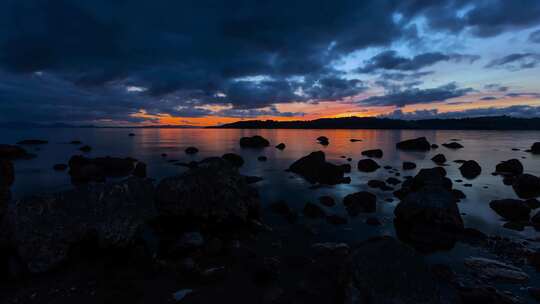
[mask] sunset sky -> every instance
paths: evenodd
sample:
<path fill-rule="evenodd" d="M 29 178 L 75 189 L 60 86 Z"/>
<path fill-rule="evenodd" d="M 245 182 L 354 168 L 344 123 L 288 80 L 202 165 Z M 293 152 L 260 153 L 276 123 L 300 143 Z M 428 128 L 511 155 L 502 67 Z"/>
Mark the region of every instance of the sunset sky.
<path fill-rule="evenodd" d="M 480 116 L 505 114 L 522 117 L 540 116 L 540 0 L 443 0 L 437 1 L 407 0 L 339 1 L 313 0 L 209 1 L 157 0 L 151 1 L 131 0 L 5 0 L 0 2 L 0 122 L 21 122 L 120 125 L 170 124 L 204 126 L 230 122 L 242 119 L 268 119 L 289 120 L 352 116 L 381 116 L 410 119 Z"/>

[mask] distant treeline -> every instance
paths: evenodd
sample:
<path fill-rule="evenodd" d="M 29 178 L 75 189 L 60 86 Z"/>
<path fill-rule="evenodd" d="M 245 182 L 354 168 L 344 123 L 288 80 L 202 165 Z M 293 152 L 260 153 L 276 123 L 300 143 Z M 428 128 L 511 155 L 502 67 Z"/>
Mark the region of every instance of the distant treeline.
<path fill-rule="evenodd" d="M 268 129 L 437 129 L 460 130 L 540 130 L 540 118 L 519 118 L 507 116 L 497 116 L 495 117 L 482 117 L 451 119 L 400 120 L 396 119 L 369 117 L 324 118 L 308 121 L 278 121 L 268 120 L 264 121 L 260 120 L 240 121 L 211 128 Z"/>

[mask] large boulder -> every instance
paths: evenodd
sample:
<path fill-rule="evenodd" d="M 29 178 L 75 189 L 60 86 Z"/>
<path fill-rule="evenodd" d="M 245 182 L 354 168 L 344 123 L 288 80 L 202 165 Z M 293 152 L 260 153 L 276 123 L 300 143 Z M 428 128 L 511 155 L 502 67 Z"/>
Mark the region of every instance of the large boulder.
<path fill-rule="evenodd" d="M 423 151 L 428 151 L 432 148 L 430 144 L 425 137 L 419 137 L 421 138 L 411 139 L 399 142 L 396 144 L 396 148 L 402 150 Z"/>
<path fill-rule="evenodd" d="M 245 224 L 248 220 L 258 217 L 260 203 L 257 191 L 247 184 L 245 177 L 239 174 L 237 168 L 227 161 L 221 158 L 209 158 L 199 163 L 197 167 L 192 168 L 180 175 L 163 179 L 158 185 L 156 191 L 156 204 L 159 214 L 166 217 L 177 217 L 203 220 L 207 223 L 219 225 L 230 223 Z"/>
<path fill-rule="evenodd" d="M 18 254 L 31 272 L 42 272 L 52 269 L 66 259 L 71 248 L 90 238 L 95 238 L 100 246 L 108 248 L 124 248 L 132 244 L 137 239 L 141 226 L 156 215 L 154 203 L 154 187 L 150 180 L 133 177 L 117 183 L 106 184 L 102 183 L 92 183 L 67 191 L 48 195 L 32 196 L 21 200 L 9 206 L 6 220 L 11 231 L 14 244 Z"/>
<path fill-rule="evenodd" d="M 530 153 L 536 154 L 540 154 L 540 142 L 535 142 L 531 147 L 530 151 L 532 152 Z"/>
<path fill-rule="evenodd" d="M 12 145 L 0 144 L 0 159 L 6 159 L 10 160 L 19 159 L 27 159 L 35 157 L 35 155 L 31 154 L 30 154 L 23 148 L 18 146 Z"/>
<path fill-rule="evenodd" d="M 499 215 L 507 220 L 512 221 L 528 221 L 531 210 L 527 203 L 523 201 L 515 199 L 502 199 L 500 200 L 494 200 L 489 203 L 490 207 Z"/>
<path fill-rule="evenodd" d="M 93 181 L 103 181 L 107 177 L 122 177 L 130 175 L 133 171 L 137 162 L 136 160 L 131 158 L 105 157 L 89 158 L 75 154 L 69 161 L 69 166 L 70 168 L 69 173 L 74 183 L 81 183 Z"/>
<path fill-rule="evenodd" d="M 509 159 L 511 160 L 503 161 L 496 165 L 496 171 L 498 174 L 514 176 L 522 174 L 524 170 L 522 163 L 517 159 Z"/>
<path fill-rule="evenodd" d="M 374 149 L 370 150 L 366 150 L 360 153 L 364 156 L 375 158 L 379 158 L 383 157 L 383 151 L 380 149 Z"/>
<path fill-rule="evenodd" d="M 369 192 L 365 191 L 355 193 L 344 196 L 343 203 L 348 213 L 352 216 L 356 216 L 360 213 L 372 213 L 376 211 L 376 203 L 377 199 L 375 195 Z"/>
<path fill-rule="evenodd" d="M 415 250 L 403 244 L 391 237 L 378 237 L 366 241 L 358 245 L 352 252 L 349 268 L 352 273 L 352 293 L 356 295 L 357 300 L 350 303 L 406 304 L 451 303 L 460 303 L 453 289 L 437 280 L 422 256 L 415 252 Z M 358 299 L 370 299 L 365 302 Z"/>
<path fill-rule="evenodd" d="M 250 137 L 242 137 L 240 140 L 240 146 L 243 148 L 263 148 L 267 147 L 271 144 L 268 140 L 261 136 L 257 135 Z"/>
<path fill-rule="evenodd" d="M 380 165 L 378 163 L 371 159 L 360 159 L 357 166 L 359 171 L 364 172 L 371 172 L 375 171 L 380 168 Z"/>
<path fill-rule="evenodd" d="M 462 176 L 468 179 L 472 179 L 475 178 L 480 175 L 482 170 L 481 167 L 476 161 L 472 160 L 468 160 L 463 163 L 459 168 L 460 172 L 461 172 Z"/>
<path fill-rule="evenodd" d="M 321 150 L 316 152 L 313 152 L 308 155 L 303 157 L 296 161 L 289 167 L 289 171 L 299 174 L 311 183 L 330 184 L 330 185 L 342 183 L 346 181 L 344 174 L 344 169 L 340 166 L 330 163 L 325 160 L 325 154 Z"/>
<path fill-rule="evenodd" d="M 540 178 L 536 176 L 529 174 L 520 174 L 515 180 L 512 186 L 517 195 L 521 198 L 527 199 L 536 197 L 540 195 Z"/>

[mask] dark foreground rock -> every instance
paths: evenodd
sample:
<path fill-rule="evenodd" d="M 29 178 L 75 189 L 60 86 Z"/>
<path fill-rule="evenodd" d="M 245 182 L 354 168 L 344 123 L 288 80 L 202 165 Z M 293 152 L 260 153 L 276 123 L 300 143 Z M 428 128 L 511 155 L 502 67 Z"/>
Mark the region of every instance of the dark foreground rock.
<path fill-rule="evenodd" d="M 12 162 L 8 160 L 4 160 L 0 159 L 0 228 L 7 205 L 11 197 L 10 188 L 14 182 L 15 178 L 14 168 Z M 1 238 L 2 232 L 0 232 L 0 247 L 1 245 Z"/>
<path fill-rule="evenodd" d="M 371 172 L 375 171 L 380 168 L 380 165 L 378 163 L 371 159 L 362 159 L 361 161 L 360 159 L 357 166 L 359 171 L 364 172 Z"/>
<path fill-rule="evenodd" d="M 415 163 L 411 162 L 403 162 L 402 166 L 403 170 L 411 170 L 416 168 L 418 166 Z"/>
<path fill-rule="evenodd" d="M 18 146 L 12 145 L 0 144 L 0 159 L 16 160 L 17 159 L 27 159 L 32 158 L 35 156 L 33 154 L 29 154 L 24 148 Z"/>
<path fill-rule="evenodd" d="M 467 178 L 468 179 L 473 179 L 480 175 L 482 171 L 481 167 L 476 161 L 472 160 L 468 160 L 468 161 L 463 162 L 459 169 L 463 177 Z"/>
<path fill-rule="evenodd" d="M 311 183 L 329 184 L 331 185 L 346 182 L 346 178 L 344 176 L 344 172 L 343 168 L 337 165 L 330 163 L 325 160 L 325 154 L 321 150 L 316 152 L 313 152 L 308 155 L 301 158 L 292 164 L 289 168 L 290 171 L 300 175 Z"/>
<path fill-rule="evenodd" d="M 383 156 L 383 151 L 380 149 L 375 149 L 371 150 L 366 150 L 361 153 L 363 155 L 368 157 L 377 158 L 382 158 Z"/>
<path fill-rule="evenodd" d="M 536 154 L 540 154 L 540 142 L 535 142 L 531 147 L 530 151 L 532 152 L 530 153 Z"/>
<path fill-rule="evenodd" d="M 361 213 L 372 213 L 376 211 L 376 203 L 377 199 L 375 195 L 369 192 L 365 191 L 355 193 L 344 196 L 343 203 L 348 213 L 352 216 L 356 216 Z"/>
<path fill-rule="evenodd" d="M 495 200 L 491 201 L 489 205 L 499 215 L 507 220 L 512 221 L 528 221 L 531 210 L 527 203 L 523 201 L 515 199 L 503 199 L 501 200 Z"/>
<path fill-rule="evenodd" d="M 236 167 L 240 167 L 244 164 L 244 160 L 240 155 L 233 153 L 227 153 L 223 155 L 222 158 L 230 163 L 234 166 Z"/>
<path fill-rule="evenodd" d="M 536 176 L 529 174 L 520 174 L 515 180 L 512 185 L 513 188 L 517 195 L 521 198 L 527 199 L 536 197 L 540 195 L 540 178 Z"/>
<path fill-rule="evenodd" d="M 423 151 L 428 151 L 432 148 L 430 144 L 425 137 L 419 137 L 421 138 L 412 139 L 403 141 L 396 144 L 396 148 L 402 150 Z"/>
<path fill-rule="evenodd" d="M 131 158 L 105 157 L 89 158 L 80 155 L 76 155 L 71 157 L 68 164 L 70 169 L 69 172 L 73 182 L 78 183 L 83 183 L 93 181 L 99 182 L 104 181 L 106 177 L 123 177 L 131 174 L 135 168 L 136 160 Z"/>
<path fill-rule="evenodd" d="M 27 140 L 22 140 L 16 143 L 19 145 L 43 145 L 48 143 L 48 141 L 47 140 L 33 139 L 25 139 Z"/>
<path fill-rule="evenodd" d="M 134 242 L 140 228 L 143 224 L 156 215 L 154 204 L 154 189 L 152 183 L 148 179 L 130 178 L 124 181 L 111 184 L 97 183 L 85 185 L 72 190 L 51 195 L 33 196 L 19 201 L 9 207 L 6 219 L 10 228 L 17 253 L 31 272 L 41 272 L 49 270 L 57 266 L 66 259 L 70 249 L 81 242 L 93 237 L 101 247 L 125 247 Z"/>
<path fill-rule="evenodd" d="M 202 219 L 207 222 L 216 224 L 237 223 L 246 223 L 249 219 L 258 217 L 260 204 L 257 191 L 248 185 L 244 176 L 240 175 L 235 167 L 228 162 L 220 158 L 211 158 L 201 161 L 198 166 L 187 171 L 180 175 L 163 179 L 156 188 L 156 205 L 160 215 L 196 219 Z"/>
<path fill-rule="evenodd" d="M 440 282 L 432 273 L 429 267 L 424 261 L 422 257 L 411 248 L 390 237 L 380 237 L 365 241 L 357 246 L 353 251 L 348 269 L 352 270 L 352 293 L 357 300 L 349 303 L 398 303 L 402 304 L 431 303 L 459 303 L 457 292 Z M 359 299 L 370 299 L 365 302 Z"/>
<path fill-rule="evenodd" d="M 271 144 L 268 140 L 261 136 L 257 135 L 250 137 L 242 137 L 240 140 L 240 146 L 243 148 L 263 148 L 267 147 Z"/>
<path fill-rule="evenodd" d="M 431 160 L 436 163 L 439 164 L 444 164 L 447 160 L 444 154 L 438 154 L 434 156 Z"/>
<path fill-rule="evenodd" d="M 507 175 L 514 176 L 522 174 L 524 170 L 522 163 L 517 159 L 509 159 L 511 160 L 503 161 L 496 165 L 496 173 L 503 175 Z"/>

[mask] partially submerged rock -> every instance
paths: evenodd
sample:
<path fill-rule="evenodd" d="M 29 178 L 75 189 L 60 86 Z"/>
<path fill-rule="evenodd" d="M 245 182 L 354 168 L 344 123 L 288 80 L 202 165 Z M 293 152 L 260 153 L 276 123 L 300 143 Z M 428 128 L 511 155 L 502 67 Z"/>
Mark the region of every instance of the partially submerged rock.
<path fill-rule="evenodd" d="M 343 203 L 348 213 L 352 216 L 356 216 L 361 213 L 372 213 L 376 211 L 376 203 L 377 199 L 375 195 L 369 192 L 365 191 L 361 191 L 345 196 L 343 200 Z"/>
<path fill-rule="evenodd" d="M 75 154 L 69 161 L 69 166 L 70 168 L 69 173 L 73 181 L 77 183 L 81 183 L 93 181 L 103 181 L 107 177 L 123 177 L 131 174 L 135 168 L 136 160 L 131 158 L 103 157 L 89 158 Z"/>
<path fill-rule="evenodd" d="M 78 149 L 81 151 L 87 153 L 91 151 L 92 149 L 92 147 L 88 145 L 85 145 L 80 148 Z"/>
<path fill-rule="evenodd" d="M 195 147 L 191 146 L 185 149 L 185 153 L 190 155 L 195 154 L 199 152 L 199 149 Z"/>
<path fill-rule="evenodd" d="M 227 153 L 223 155 L 222 158 L 230 163 L 234 166 L 236 167 L 240 167 L 244 164 L 244 160 L 240 155 L 233 153 Z"/>
<path fill-rule="evenodd" d="M 521 198 L 527 199 L 536 197 L 540 195 L 540 178 L 536 176 L 529 174 L 520 174 L 515 180 L 512 185 L 513 188 L 517 195 Z"/>
<path fill-rule="evenodd" d="M 402 150 L 423 151 L 428 151 L 432 148 L 430 144 L 425 137 L 419 137 L 421 138 L 411 139 L 399 142 L 396 144 L 396 148 Z"/>
<path fill-rule="evenodd" d="M 517 159 L 509 159 L 511 160 L 503 161 L 496 165 L 496 173 L 504 175 L 516 176 L 522 174 L 524 170 L 522 163 Z"/>
<path fill-rule="evenodd" d="M 345 182 L 344 171 L 340 166 L 330 163 L 326 161 L 324 152 L 320 151 L 313 152 L 308 155 L 301 158 L 293 163 L 289 168 L 290 171 L 300 175 L 311 183 L 329 184 L 331 185 Z"/>
<path fill-rule="evenodd" d="M 443 143 L 442 145 L 447 148 L 450 149 L 459 149 L 464 148 L 464 146 L 457 142 L 451 142 L 449 143 Z"/>
<path fill-rule="evenodd" d="M 530 151 L 532 152 L 530 153 L 536 154 L 540 154 L 540 142 L 535 142 L 531 147 Z"/>
<path fill-rule="evenodd" d="M 403 170 L 411 170 L 416 168 L 418 166 L 413 162 L 409 162 L 405 161 L 407 162 L 403 162 L 402 166 Z"/>
<path fill-rule="evenodd" d="M 16 160 L 17 159 L 27 159 L 35 157 L 35 155 L 31 154 L 30 154 L 23 148 L 18 146 L 12 145 L 0 144 L 0 159 Z"/>
<path fill-rule="evenodd" d="M 438 154 L 434 156 L 431 160 L 436 163 L 439 164 L 444 164 L 446 161 L 447 160 L 445 156 L 443 155 L 445 154 Z"/>
<path fill-rule="evenodd" d="M 154 204 L 154 189 L 150 180 L 136 178 L 130 178 L 124 181 L 110 184 L 96 183 L 83 186 L 71 190 L 50 195 L 34 196 L 23 199 L 9 206 L 7 218 L 17 252 L 31 272 L 43 272 L 53 268 L 65 260 L 69 251 L 72 247 L 89 238 L 95 238 L 100 246 L 117 248 L 129 246 L 135 241 L 141 226 L 156 215 Z"/>
<path fill-rule="evenodd" d="M 251 218 L 257 218 L 260 206 L 259 196 L 256 190 L 248 185 L 244 177 L 238 173 L 237 169 L 228 162 L 220 158 L 210 158 L 199 163 L 198 167 L 189 170 L 180 175 L 163 179 L 156 188 L 156 206 L 161 216 L 182 217 L 193 219 L 201 219 L 207 222 L 217 224 L 235 223 L 244 224 Z"/>
<path fill-rule="evenodd" d="M 274 147 L 280 150 L 284 150 L 286 147 L 287 146 L 283 143 L 281 143 L 277 145 Z"/>
<path fill-rule="evenodd" d="M 317 139 L 317 140 L 320 144 L 325 146 L 329 144 L 329 139 L 327 137 L 323 136 L 319 136 Z"/>
<path fill-rule="evenodd" d="M 19 145 L 40 145 L 47 144 L 48 142 L 47 140 L 33 139 L 25 139 L 27 140 L 22 140 L 16 143 Z"/>
<path fill-rule="evenodd" d="M 375 158 L 379 158 L 383 157 L 383 151 L 380 149 L 374 149 L 370 150 L 366 150 L 360 153 L 363 155 L 369 157 Z"/>
<path fill-rule="evenodd" d="M 271 144 L 268 140 L 261 136 L 257 135 L 250 137 L 242 137 L 240 140 L 240 146 L 243 148 L 263 148 L 267 147 Z"/>
<path fill-rule="evenodd" d="M 363 159 L 358 161 L 358 170 L 362 172 L 371 172 L 375 171 L 380 168 L 380 165 L 378 163 L 371 159 Z"/>
<path fill-rule="evenodd" d="M 495 200 L 491 201 L 489 205 L 496 213 L 507 220 L 512 221 L 528 221 L 531 210 L 529 206 L 523 201 L 515 199 L 503 199 L 499 200 Z"/>
<path fill-rule="evenodd" d="M 319 206 L 313 203 L 309 202 L 305 204 L 303 211 L 304 215 L 311 218 L 321 218 L 326 216 L 326 212 Z"/>
<path fill-rule="evenodd" d="M 463 163 L 462 164 L 459 168 L 460 172 L 461 172 L 462 176 L 468 179 L 472 179 L 475 178 L 480 175 L 482 171 L 481 167 L 476 161 L 472 160 L 468 160 Z"/>

